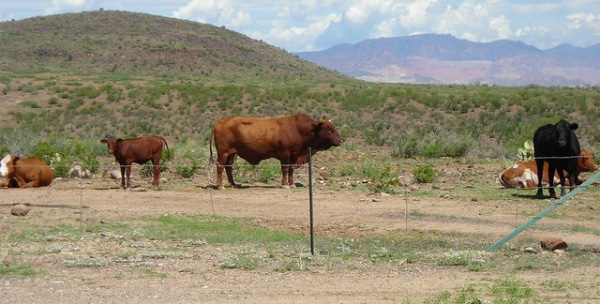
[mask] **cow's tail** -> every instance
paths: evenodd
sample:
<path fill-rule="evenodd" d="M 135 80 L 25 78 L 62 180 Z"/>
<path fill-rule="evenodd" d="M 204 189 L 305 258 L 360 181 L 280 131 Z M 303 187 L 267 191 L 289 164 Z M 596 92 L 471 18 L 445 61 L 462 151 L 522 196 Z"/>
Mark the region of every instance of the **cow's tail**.
<path fill-rule="evenodd" d="M 213 153 L 212 146 L 214 138 L 214 126 L 211 131 L 210 137 L 209 140 L 209 148 L 210 154 L 209 163 L 211 166 L 215 164 Z"/>
<path fill-rule="evenodd" d="M 170 153 L 168 145 L 166 139 L 163 137 L 161 137 L 162 142 L 163 140 L 164 145 L 167 149 L 167 159 L 171 158 L 170 157 Z"/>

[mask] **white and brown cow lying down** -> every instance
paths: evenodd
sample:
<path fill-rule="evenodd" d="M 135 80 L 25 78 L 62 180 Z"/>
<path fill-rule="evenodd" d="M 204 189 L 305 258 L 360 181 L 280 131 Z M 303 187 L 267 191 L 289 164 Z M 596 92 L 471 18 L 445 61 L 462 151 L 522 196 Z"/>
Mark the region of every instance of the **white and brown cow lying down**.
<path fill-rule="evenodd" d="M 41 187 L 50 185 L 54 177 L 52 169 L 48 166 L 40 159 L 36 157 L 24 158 L 7 155 L 0 161 L 0 174 L 5 180 L 0 183 L 0 187 L 17 188 L 22 188 Z"/>
<path fill-rule="evenodd" d="M 516 161 L 512 167 L 508 168 L 499 175 L 499 180 L 502 185 L 507 188 L 532 189 L 537 189 L 538 185 L 537 168 L 535 160 L 529 160 L 527 161 Z M 593 156 L 589 151 L 582 149 L 578 161 L 578 168 L 576 172 L 576 179 L 575 183 L 579 185 L 583 182 L 579 177 L 580 172 L 593 172 L 597 170 L 598 166 L 595 161 Z M 544 161 L 544 166 L 542 186 L 546 188 L 549 184 L 548 174 L 547 171 L 548 163 Z M 557 171 L 554 177 L 554 185 L 561 185 Z M 568 179 L 567 178 L 565 188 L 570 186 Z M 600 184 L 594 183 L 597 187 Z"/>

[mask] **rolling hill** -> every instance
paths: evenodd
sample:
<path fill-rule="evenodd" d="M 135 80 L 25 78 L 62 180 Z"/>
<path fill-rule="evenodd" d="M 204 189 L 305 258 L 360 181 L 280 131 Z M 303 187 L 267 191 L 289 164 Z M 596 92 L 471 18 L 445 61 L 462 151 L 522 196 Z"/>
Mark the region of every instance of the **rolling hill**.
<path fill-rule="evenodd" d="M 404 37 L 371 39 L 352 45 L 344 43 L 322 51 L 296 53 L 302 58 L 353 77 L 369 81 L 389 82 L 441 84 L 492 84 L 510 86 L 540 85 L 545 86 L 575 86 L 600 84 L 600 44 L 586 48 L 579 48 L 568 45 L 563 45 L 545 51 L 518 41 L 502 40 L 485 43 L 478 43 L 456 38 L 450 35 L 424 34 Z"/>
<path fill-rule="evenodd" d="M 299 77 L 333 79 L 344 79 L 341 74 L 317 66 L 283 50 L 222 27 L 177 19 L 132 12 L 99 10 L 86 12 L 37 17 L 16 21 L 0 22 L 0 70 L 11 71 L 95 73 L 132 73 L 152 75 L 173 74 L 238 77 Z"/>
<path fill-rule="evenodd" d="M 600 138 L 597 125 L 599 102 L 597 86 L 576 88 L 528 86 L 523 87 L 448 85 L 428 85 L 368 83 L 317 65 L 277 48 L 221 27 L 139 13 L 99 11 L 38 17 L 17 21 L 0 22 L 0 104 L 5 114 L 0 120 L 0 149 L 25 154 L 42 141 L 53 147 L 64 141 L 84 139 L 98 144 L 98 139 L 111 135 L 126 137 L 145 135 L 160 135 L 194 148 L 206 147 L 212 126 L 217 119 L 234 115 L 261 117 L 303 113 L 315 118 L 326 116 L 334 121 L 344 139 L 344 147 L 351 150 L 384 148 L 399 157 L 479 156 L 498 157 L 509 155 L 526 140 L 530 140 L 535 127 L 563 118 L 582 125 L 578 132 L 583 146 L 591 148 Z M 425 53 L 438 56 L 436 60 L 454 63 L 458 72 L 470 61 L 475 67 L 479 61 L 505 60 L 524 53 L 537 57 L 541 51 L 521 43 L 501 41 L 482 50 L 480 45 L 461 41 L 453 48 L 440 49 L 433 46 L 436 40 L 458 41 L 450 36 L 424 35 L 431 43 L 388 44 L 407 54 Z M 335 49 L 347 49 L 331 62 L 358 68 L 360 57 L 369 53 L 365 42 L 365 49 L 343 44 Z M 563 46 L 552 50 L 556 57 L 573 52 L 572 47 Z M 386 56 L 400 59 L 389 50 Z M 596 53 L 588 51 L 589 58 L 595 58 Z M 374 60 L 369 64 L 376 66 L 381 63 Z M 448 61 L 460 56 L 461 61 Z M 476 56 L 477 61 L 465 60 Z"/>

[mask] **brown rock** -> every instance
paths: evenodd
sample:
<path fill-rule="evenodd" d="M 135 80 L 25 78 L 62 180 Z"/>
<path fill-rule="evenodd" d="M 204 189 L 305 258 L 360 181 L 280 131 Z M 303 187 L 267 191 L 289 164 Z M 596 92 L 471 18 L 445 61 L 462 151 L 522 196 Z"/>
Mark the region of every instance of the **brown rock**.
<path fill-rule="evenodd" d="M 26 206 L 21 204 L 16 204 L 18 205 L 14 205 L 11 209 L 11 214 L 17 216 L 23 216 L 27 215 L 30 210 L 30 208 Z"/>
<path fill-rule="evenodd" d="M 540 245 L 542 249 L 546 250 L 553 251 L 560 249 L 565 249 L 568 247 L 567 243 L 563 240 L 559 238 L 551 238 L 540 241 Z"/>

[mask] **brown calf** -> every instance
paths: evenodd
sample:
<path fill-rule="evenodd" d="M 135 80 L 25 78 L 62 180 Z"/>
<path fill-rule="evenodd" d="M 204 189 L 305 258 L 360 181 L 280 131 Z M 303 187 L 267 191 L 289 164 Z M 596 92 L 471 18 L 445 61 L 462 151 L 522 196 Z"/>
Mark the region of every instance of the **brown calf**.
<path fill-rule="evenodd" d="M 116 160 L 120 165 L 121 171 L 122 189 L 130 188 L 130 178 L 131 166 L 134 162 L 142 165 L 151 160 L 154 170 L 152 186 L 158 186 L 160 175 L 160 161 L 162 153 L 163 143 L 167 150 L 167 158 L 169 158 L 169 150 L 167 142 L 163 137 L 155 136 L 147 136 L 129 139 L 118 139 L 113 135 L 100 141 L 107 144 L 109 153 L 114 155 Z M 125 185 L 125 175 L 127 178 L 127 182 Z"/>

